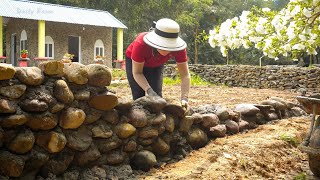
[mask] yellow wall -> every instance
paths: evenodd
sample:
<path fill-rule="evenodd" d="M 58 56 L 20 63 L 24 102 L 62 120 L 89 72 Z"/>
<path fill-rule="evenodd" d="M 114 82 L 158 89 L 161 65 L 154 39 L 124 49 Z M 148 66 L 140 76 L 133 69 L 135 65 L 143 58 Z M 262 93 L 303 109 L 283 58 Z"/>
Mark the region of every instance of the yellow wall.
<path fill-rule="evenodd" d="M 123 29 L 119 28 L 117 30 L 117 60 L 123 60 Z"/>
<path fill-rule="evenodd" d="M 38 57 L 42 57 L 41 58 L 45 57 L 45 21 L 41 20 L 39 20 L 38 23 Z"/>

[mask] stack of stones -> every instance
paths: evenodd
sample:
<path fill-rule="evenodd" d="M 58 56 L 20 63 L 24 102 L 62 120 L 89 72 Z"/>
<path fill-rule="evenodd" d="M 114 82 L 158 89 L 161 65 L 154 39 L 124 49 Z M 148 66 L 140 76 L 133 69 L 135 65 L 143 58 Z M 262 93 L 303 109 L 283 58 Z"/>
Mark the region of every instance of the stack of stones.
<path fill-rule="evenodd" d="M 284 66 L 263 66 L 261 67 L 257 66 L 241 65 L 226 65 L 222 66 L 212 65 L 204 65 L 198 64 L 196 65 L 190 65 L 190 70 L 194 72 L 201 77 L 212 83 L 217 84 L 223 84 L 228 86 L 237 87 L 254 88 L 258 88 L 288 90 L 304 94 L 306 93 L 309 95 L 316 94 L 320 94 L 320 68 L 318 67 L 308 68 L 310 67 Z M 164 75 L 171 77 L 176 77 L 177 72 L 174 66 L 166 66 Z"/>
<path fill-rule="evenodd" d="M 273 98 L 265 101 L 258 105 L 248 104 L 239 104 L 232 110 L 216 105 L 207 105 L 195 109 L 187 115 L 177 103 L 168 103 L 161 98 L 157 98 L 146 96 L 133 101 L 118 97 L 107 88 L 111 81 L 111 71 L 107 66 L 96 64 L 84 65 L 77 63 L 64 64 L 59 61 L 49 61 L 38 67 L 14 67 L 6 65 L 0 65 L 0 178 L 41 179 L 45 178 L 58 179 L 90 179 L 97 178 L 106 179 L 125 174 L 124 178 L 133 176 L 131 168 L 146 171 L 163 163 L 170 163 L 184 158 L 191 150 L 205 146 L 210 139 L 237 133 L 257 126 L 271 120 L 303 115 L 304 111 L 293 104 L 278 98 Z"/>

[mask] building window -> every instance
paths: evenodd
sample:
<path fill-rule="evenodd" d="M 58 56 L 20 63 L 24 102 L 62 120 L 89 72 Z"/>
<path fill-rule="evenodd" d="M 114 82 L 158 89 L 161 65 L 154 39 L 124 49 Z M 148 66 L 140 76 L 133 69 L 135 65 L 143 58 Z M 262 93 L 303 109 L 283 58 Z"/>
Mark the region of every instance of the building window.
<path fill-rule="evenodd" d="M 95 42 L 94 53 L 94 58 L 95 60 L 97 56 L 104 57 L 104 45 L 102 41 L 103 40 L 98 39 L 100 40 L 98 40 Z"/>
<path fill-rule="evenodd" d="M 23 50 L 28 50 L 27 47 L 27 34 L 25 30 L 24 29 L 21 33 L 20 42 L 20 51 Z"/>
<path fill-rule="evenodd" d="M 50 59 L 54 59 L 54 43 L 53 39 L 49 36 L 46 36 L 45 39 L 45 57 L 46 57 Z"/>

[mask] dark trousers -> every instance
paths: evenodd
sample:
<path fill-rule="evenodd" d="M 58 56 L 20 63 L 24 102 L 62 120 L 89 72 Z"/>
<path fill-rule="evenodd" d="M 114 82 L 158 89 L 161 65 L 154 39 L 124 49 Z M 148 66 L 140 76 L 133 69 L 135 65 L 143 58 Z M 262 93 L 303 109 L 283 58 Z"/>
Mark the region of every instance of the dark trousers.
<path fill-rule="evenodd" d="M 163 72 L 164 65 L 162 65 L 159 67 L 152 68 L 146 67 L 143 68 L 143 73 L 152 89 L 160 96 L 162 97 L 162 92 L 163 76 Z M 133 99 L 134 100 L 139 98 L 145 96 L 145 92 L 137 83 L 134 79 L 132 72 L 132 61 L 130 58 L 126 57 L 126 72 L 128 81 L 131 88 Z"/>

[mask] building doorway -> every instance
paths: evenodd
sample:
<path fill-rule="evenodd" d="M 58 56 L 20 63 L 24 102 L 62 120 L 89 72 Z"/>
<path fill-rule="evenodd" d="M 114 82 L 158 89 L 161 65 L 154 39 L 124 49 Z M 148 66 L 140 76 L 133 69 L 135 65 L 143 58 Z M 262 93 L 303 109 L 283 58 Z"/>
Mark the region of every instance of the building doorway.
<path fill-rule="evenodd" d="M 69 36 L 68 39 L 68 52 L 69 54 L 73 54 L 74 56 L 72 60 L 72 62 L 81 62 L 81 58 L 80 49 L 81 49 L 80 42 L 80 37 L 78 36 Z"/>

